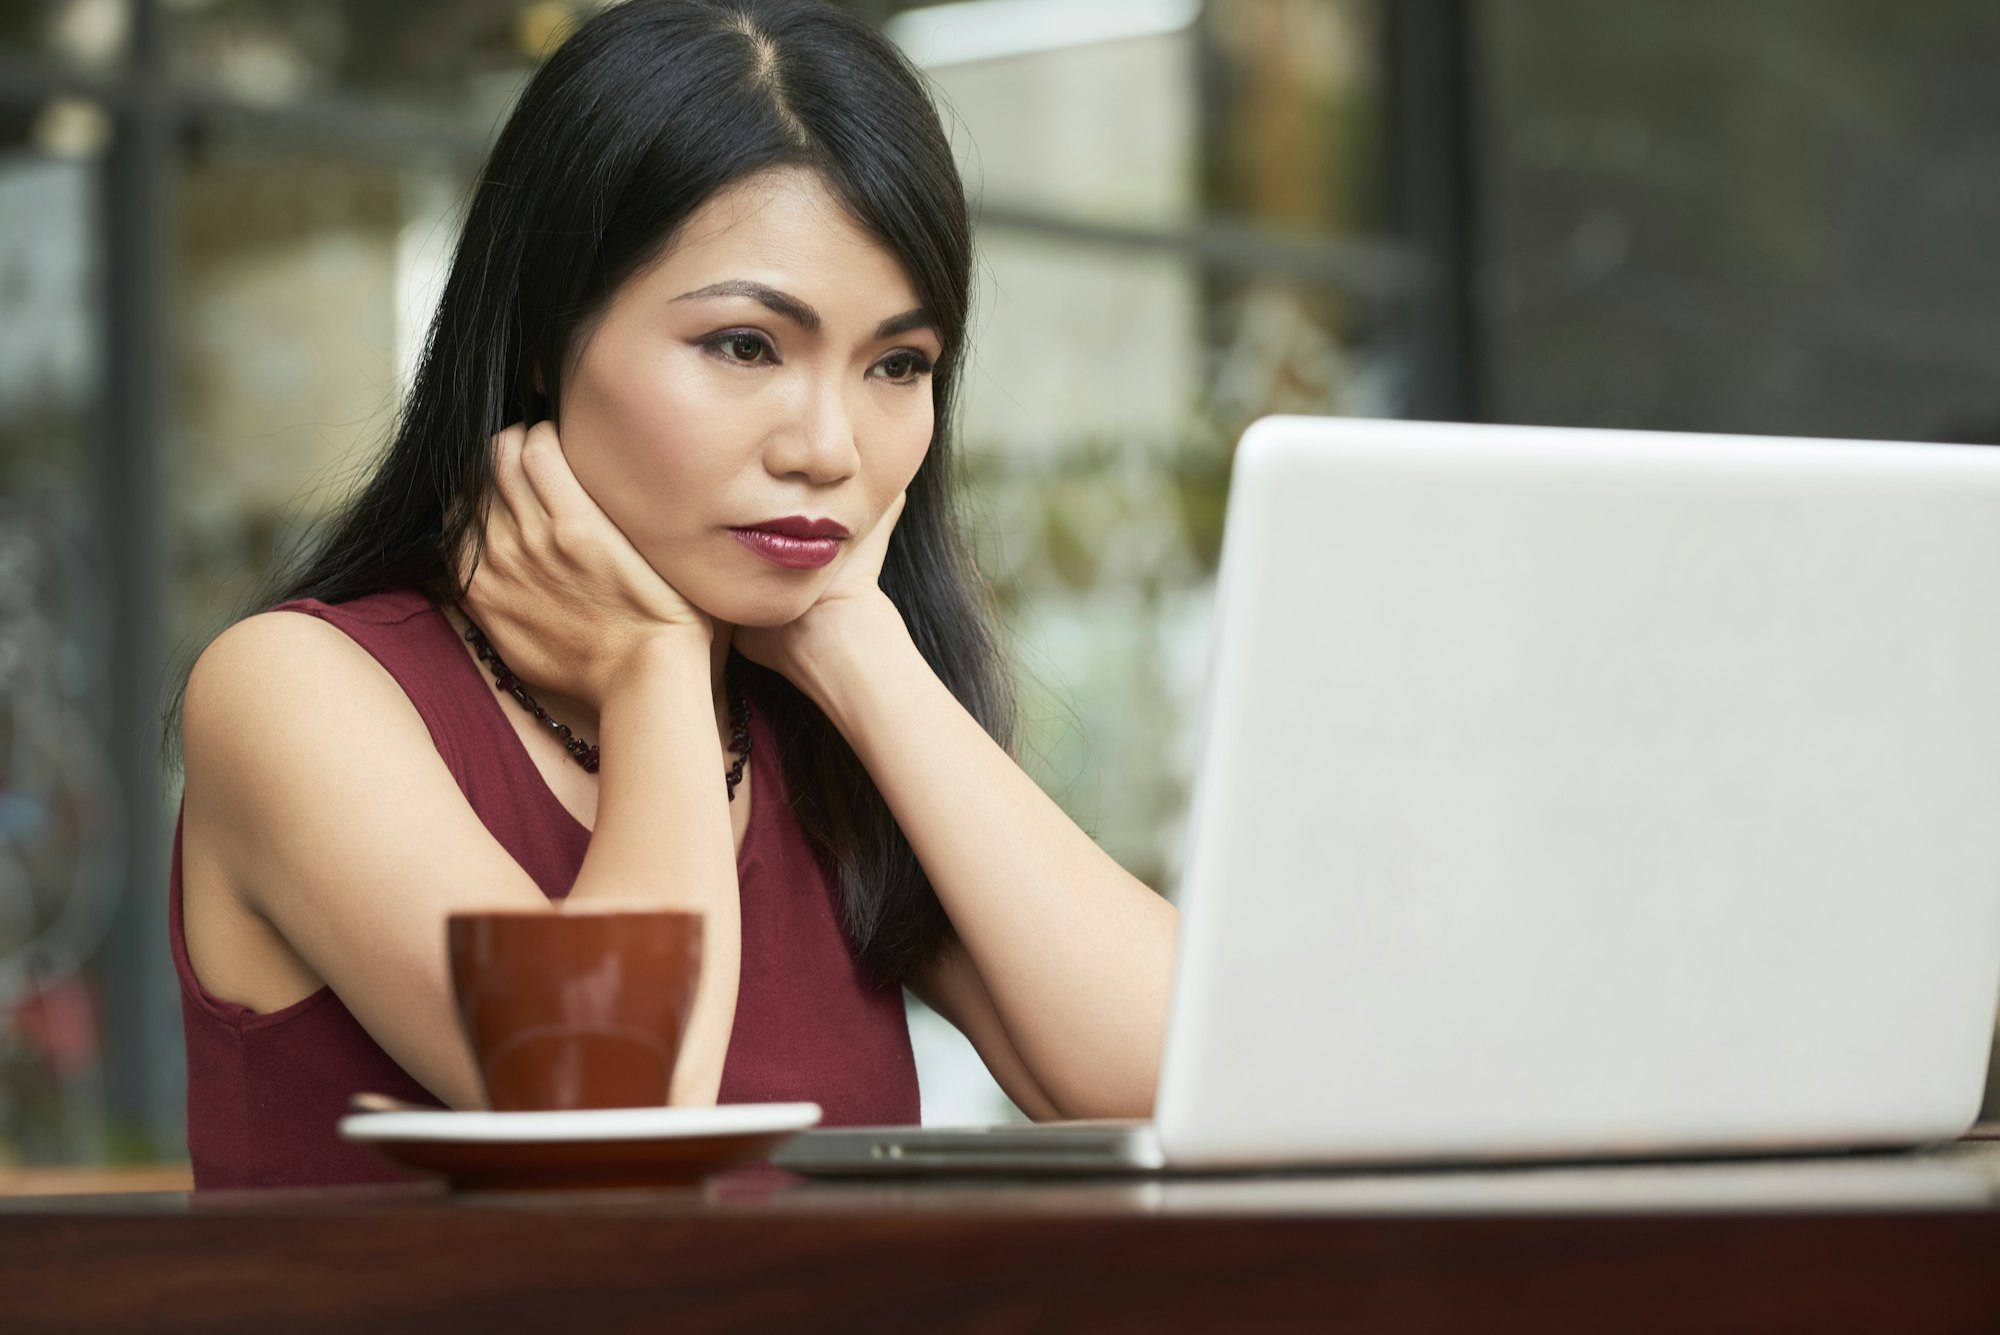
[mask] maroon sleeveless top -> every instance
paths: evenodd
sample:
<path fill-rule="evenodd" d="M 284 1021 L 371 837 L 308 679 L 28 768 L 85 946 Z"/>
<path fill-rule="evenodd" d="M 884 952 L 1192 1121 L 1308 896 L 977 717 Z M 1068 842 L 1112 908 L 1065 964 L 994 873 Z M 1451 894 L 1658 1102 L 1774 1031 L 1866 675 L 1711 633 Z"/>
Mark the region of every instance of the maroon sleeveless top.
<path fill-rule="evenodd" d="M 738 1000 L 719 1093 L 719 1102 L 812 1101 L 823 1107 L 825 1125 L 918 1122 L 918 1088 L 900 989 L 873 984 L 855 960 L 841 931 L 838 893 L 791 812 L 773 741 L 752 698 L 752 812 L 739 866 L 742 954 Z M 259 1013 L 210 995 L 193 973 L 183 932 L 180 833 L 177 823 L 170 877 L 169 939 L 182 991 L 188 1074 L 188 1142 L 197 1189 L 392 1181 L 404 1175 L 335 1133 L 350 1094 L 370 1090 L 433 1106 L 439 1103 L 376 1044 L 329 987 L 277 1012 Z M 569 894 L 591 837 L 551 792 L 449 621 L 427 597 L 411 591 L 391 591 L 336 605 L 304 600 L 281 608 L 317 616 L 345 632 L 381 663 L 412 701 L 469 804 L 488 830 L 552 900 Z"/>

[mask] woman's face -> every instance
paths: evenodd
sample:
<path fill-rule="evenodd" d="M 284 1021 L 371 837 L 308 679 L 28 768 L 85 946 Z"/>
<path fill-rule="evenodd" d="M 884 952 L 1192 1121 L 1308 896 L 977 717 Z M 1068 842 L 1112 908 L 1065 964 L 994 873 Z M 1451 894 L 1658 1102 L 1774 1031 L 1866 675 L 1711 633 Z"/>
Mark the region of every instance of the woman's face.
<path fill-rule="evenodd" d="M 788 167 L 755 175 L 720 191 L 694 213 L 665 257 L 621 286 L 565 375 L 559 429 L 564 452 L 580 483 L 662 577 L 694 605 L 724 623 L 753 626 L 781 625 L 808 610 L 914 475 L 934 432 L 931 370 L 944 348 L 896 254 L 861 228 L 815 173 Z M 786 520 L 829 521 L 846 535 L 833 543 L 787 541 L 759 527 Z"/>

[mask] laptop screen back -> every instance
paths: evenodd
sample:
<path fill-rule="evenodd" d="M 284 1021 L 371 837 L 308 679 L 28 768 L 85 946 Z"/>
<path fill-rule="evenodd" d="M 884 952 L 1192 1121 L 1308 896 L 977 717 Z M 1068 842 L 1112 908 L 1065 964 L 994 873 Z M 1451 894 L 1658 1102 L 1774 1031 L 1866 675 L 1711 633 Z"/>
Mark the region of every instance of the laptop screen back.
<path fill-rule="evenodd" d="M 1185 882 L 1182 956 L 1156 1119 L 1169 1161 L 1180 1166 L 1461 1156 L 1623 1153 L 1909 1141 L 1954 1134 L 1975 1115 L 2000 981 L 2000 450 L 1292 418 L 1253 425 L 1238 453 L 1222 563 L 1210 696 Z"/>

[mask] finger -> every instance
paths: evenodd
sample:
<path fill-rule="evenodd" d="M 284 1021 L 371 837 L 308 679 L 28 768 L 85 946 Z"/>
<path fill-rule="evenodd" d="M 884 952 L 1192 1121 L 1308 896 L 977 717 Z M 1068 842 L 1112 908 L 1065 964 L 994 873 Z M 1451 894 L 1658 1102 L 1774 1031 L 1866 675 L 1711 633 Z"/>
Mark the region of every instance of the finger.
<path fill-rule="evenodd" d="M 506 570 L 514 567 L 521 548 L 520 529 L 513 513 L 505 502 L 498 498 L 497 494 L 488 504 L 478 527 L 466 534 L 455 554 L 454 563 L 461 595 L 470 598 L 477 587 L 490 586 Z"/>
<path fill-rule="evenodd" d="M 462 549 L 459 561 L 458 582 L 461 604 L 477 623 L 483 619 L 486 586 L 492 582 L 491 566 L 484 543 L 469 542 Z"/>
<path fill-rule="evenodd" d="M 546 525 L 551 512 L 545 501 L 538 478 L 545 470 L 544 460 L 549 454 L 560 455 L 554 423 L 544 420 L 526 427 L 511 453 L 510 464 L 517 514 L 525 530 L 536 529 Z"/>
<path fill-rule="evenodd" d="M 577 511 L 579 502 L 589 503 L 589 499 L 569 467 L 553 422 L 545 421 L 537 423 L 527 431 L 519 455 L 522 477 L 542 512 L 554 519 L 569 517 Z"/>
<path fill-rule="evenodd" d="M 527 433 L 526 425 L 517 423 L 506 427 L 491 438 L 491 467 L 495 497 L 518 527 L 523 510 L 525 485 L 520 473 L 519 455 Z"/>
<path fill-rule="evenodd" d="M 885 557 L 890 538 L 907 504 L 906 490 L 895 497 L 881 519 L 863 541 L 857 554 L 878 571 Z"/>
<path fill-rule="evenodd" d="M 594 545 L 607 538 L 636 559 L 636 551 L 630 548 L 629 541 L 576 477 L 552 425 L 540 424 L 529 432 L 522 451 L 522 467 L 539 504 L 545 512 L 550 532 L 558 545 Z"/>
<path fill-rule="evenodd" d="M 455 586 L 463 596 L 469 589 L 479 569 L 483 563 L 480 559 L 480 542 L 476 534 L 469 534 L 459 545 L 453 556 Z"/>
<path fill-rule="evenodd" d="M 519 423 L 491 434 L 488 444 L 488 463 L 489 485 L 480 501 L 472 530 L 464 534 L 451 556 L 460 594 L 469 591 L 476 573 L 485 566 L 494 536 L 502 530 L 514 528 L 509 492 L 516 488 L 503 481 L 507 473 L 506 458 L 525 429 Z"/>

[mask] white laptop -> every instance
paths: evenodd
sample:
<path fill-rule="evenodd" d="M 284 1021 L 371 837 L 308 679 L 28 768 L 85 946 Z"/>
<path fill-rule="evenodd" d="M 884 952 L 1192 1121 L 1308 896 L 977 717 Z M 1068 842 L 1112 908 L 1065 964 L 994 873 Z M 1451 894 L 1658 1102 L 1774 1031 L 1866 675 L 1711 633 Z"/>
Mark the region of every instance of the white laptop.
<path fill-rule="evenodd" d="M 1229 1170 L 1452 1161 L 1610 1158 L 1906 1145 L 1954 1137 L 1976 1118 L 2000 989 L 2000 449 L 1275 417 L 1251 426 L 1237 453 L 1222 559 L 1213 663 L 1184 880 L 1181 955 L 1153 1122 L 972 1128 L 848 1128 L 802 1135 L 778 1159 L 801 1172 Z"/>

